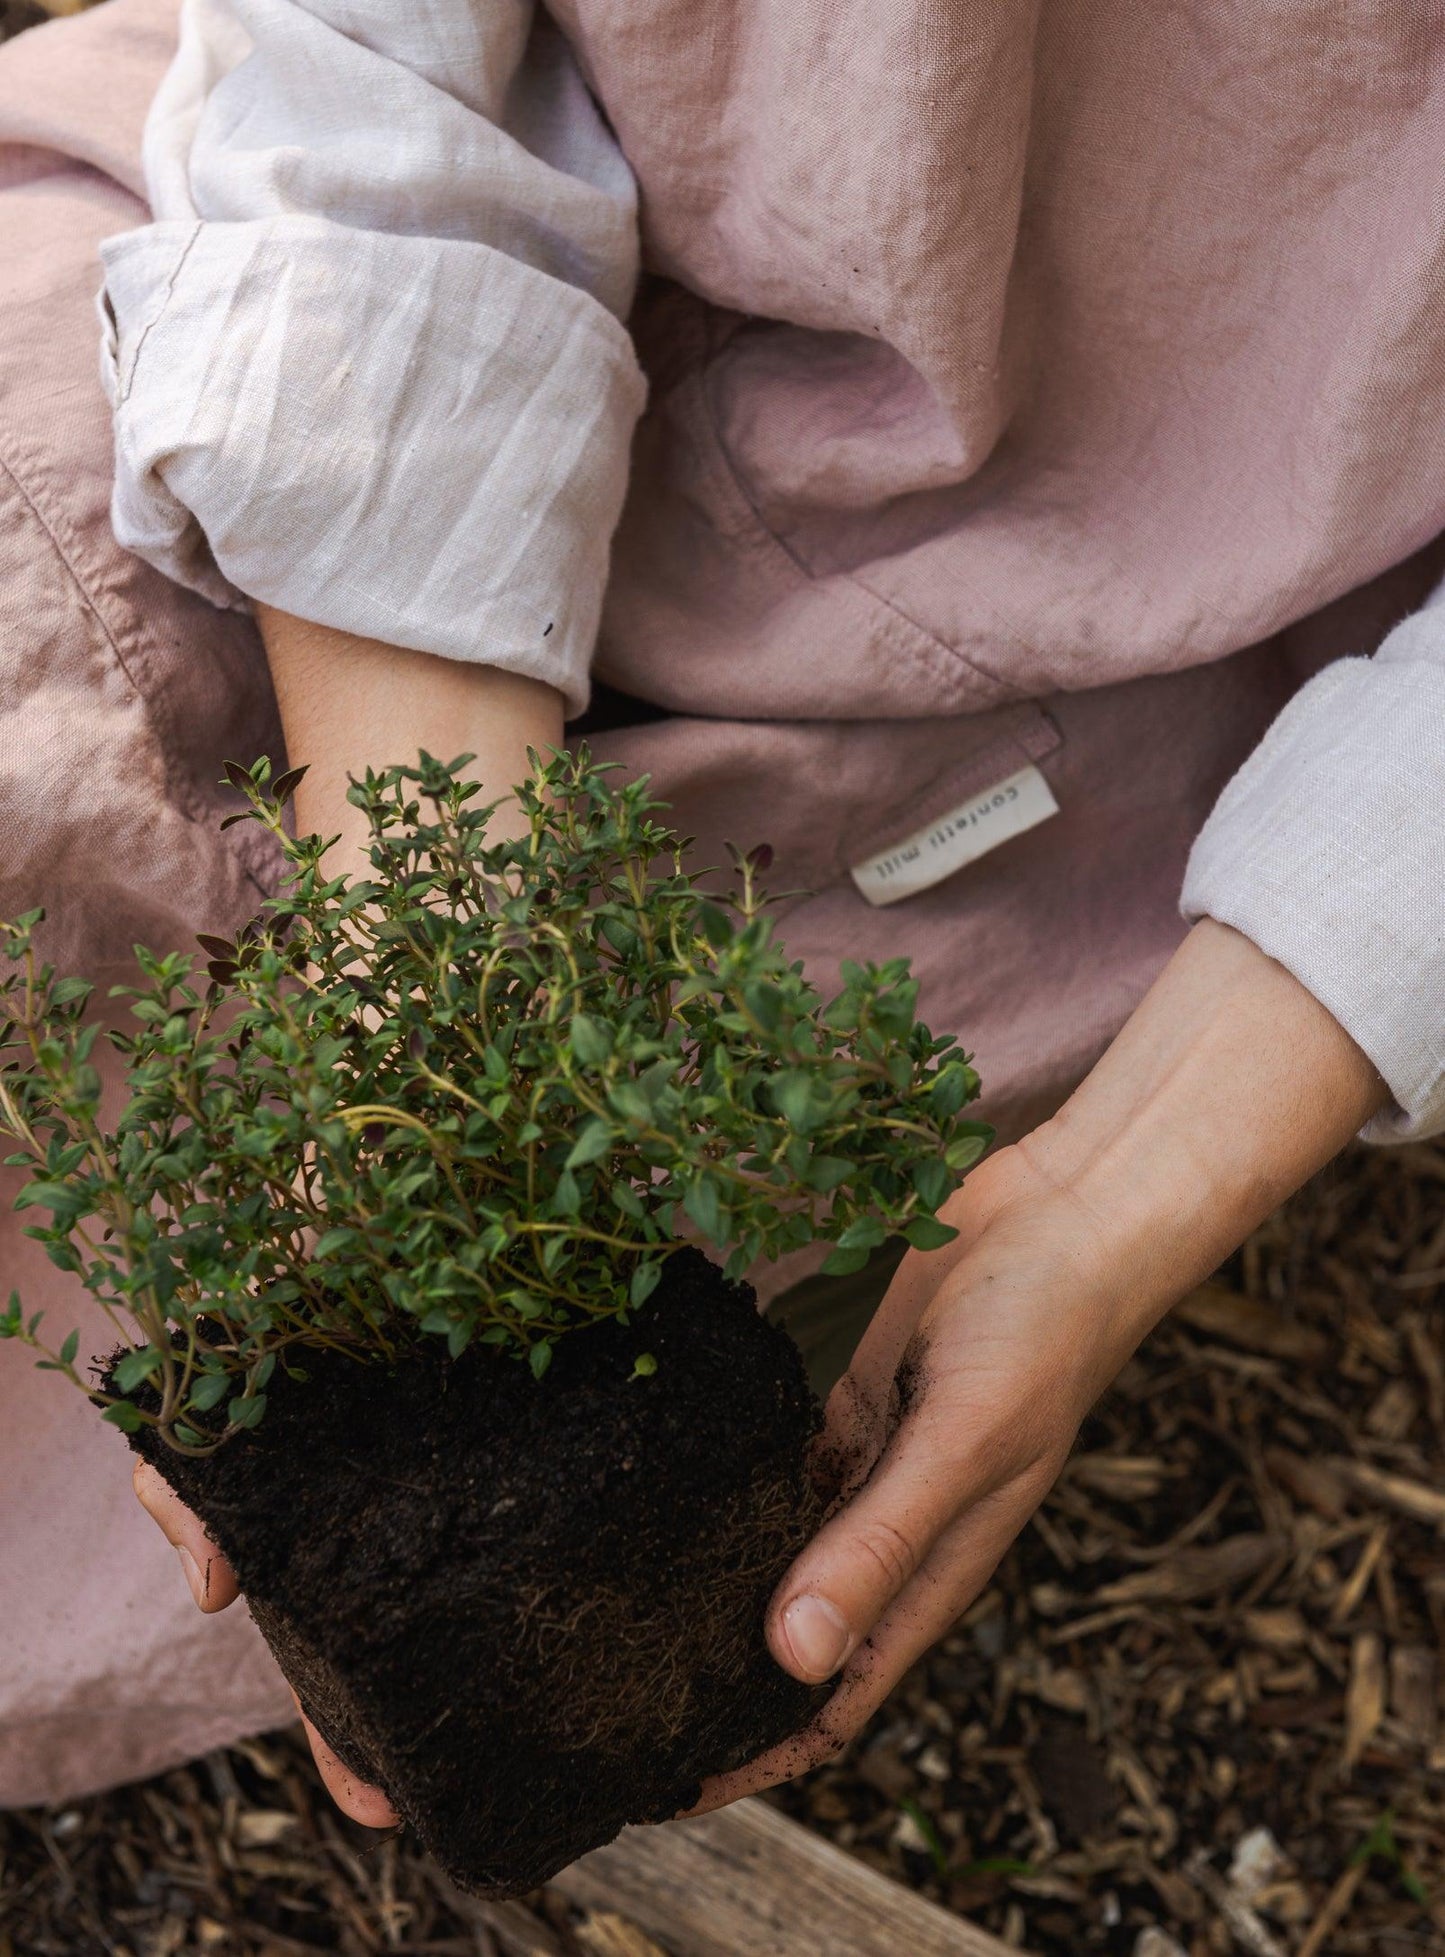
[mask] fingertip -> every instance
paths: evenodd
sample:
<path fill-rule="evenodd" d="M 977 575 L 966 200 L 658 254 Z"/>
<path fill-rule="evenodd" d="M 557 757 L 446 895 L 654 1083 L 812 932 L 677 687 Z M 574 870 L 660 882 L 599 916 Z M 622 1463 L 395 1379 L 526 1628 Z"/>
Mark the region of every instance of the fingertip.
<path fill-rule="evenodd" d="M 363 1826 L 378 1829 L 400 1826 L 401 1818 L 380 1788 L 360 1780 L 345 1766 L 324 1739 L 305 1712 L 293 1688 L 289 1688 L 321 1778 L 332 1801 L 345 1816 Z"/>
<path fill-rule="evenodd" d="M 828 1598 L 813 1591 L 795 1596 L 775 1613 L 769 1628 L 769 1641 L 774 1657 L 784 1670 L 805 1684 L 821 1684 L 840 1670 L 856 1643 L 856 1636 L 844 1613 Z"/>

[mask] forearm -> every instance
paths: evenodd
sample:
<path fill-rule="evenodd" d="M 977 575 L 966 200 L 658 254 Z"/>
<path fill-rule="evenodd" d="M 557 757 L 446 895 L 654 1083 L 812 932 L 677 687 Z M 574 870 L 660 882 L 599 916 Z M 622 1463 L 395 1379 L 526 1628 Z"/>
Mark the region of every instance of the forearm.
<path fill-rule="evenodd" d="M 943 1251 L 907 1255 L 829 1406 L 828 1458 L 849 1464 L 856 1488 L 779 1586 L 767 1619 L 773 1655 L 795 1676 L 817 1681 L 843 1669 L 833 1700 L 810 1733 L 708 1789 L 707 1805 L 738 1797 L 825 1757 L 878 1706 L 893 1683 L 974 1599 L 1058 1473 L 1081 1419 L 1159 1317 L 1382 1106 L 1389 1091 L 1364 1054 L 1299 982 L 1236 932 L 1207 920 L 1195 928 L 1089 1078 L 1053 1120 L 980 1166 L 942 1212 L 960 1233 Z M 900 1366 L 910 1378 L 900 1409 Z"/>
<path fill-rule="evenodd" d="M 415 761 L 422 749 L 445 761 L 469 751 L 477 757 L 470 769 L 490 796 L 504 796 L 527 772 L 527 750 L 560 746 L 563 735 L 563 704 L 558 690 L 524 675 L 389 646 L 258 606 L 257 616 L 271 669 L 291 765 L 309 767 L 295 801 L 298 828 L 342 837 L 341 851 L 362 847 L 365 820 L 346 800 L 349 776 L 374 768 Z M 509 810 L 497 812 L 498 833 L 508 826 Z M 512 804 L 512 822 L 520 823 L 520 812 Z"/>
<path fill-rule="evenodd" d="M 1389 1090 L 1367 1056 L 1300 982 L 1240 934 L 1207 918 L 1193 930 L 1102 1060 L 1060 1112 L 1027 1140 L 1021 1152 L 1046 1182 L 1059 1185 L 1094 1219 L 1111 1258 L 1130 1267 L 1137 1304 L 1146 1315 L 1204 1277 L 1272 1210 L 1339 1150 L 1389 1100 Z"/>

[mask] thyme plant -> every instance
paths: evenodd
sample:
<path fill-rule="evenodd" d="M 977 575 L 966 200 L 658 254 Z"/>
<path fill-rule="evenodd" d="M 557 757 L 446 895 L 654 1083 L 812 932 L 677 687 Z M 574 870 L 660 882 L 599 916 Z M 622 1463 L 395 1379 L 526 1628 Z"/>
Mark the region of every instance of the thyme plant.
<path fill-rule="evenodd" d="M 13 969 L 0 984 L 0 1124 L 33 1174 L 17 1201 L 51 1217 L 28 1231 L 109 1313 L 123 1350 L 101 1375 L 82 1379 L 75 1331 L 53 1347 L 13 1293 L 0 1326 L 82 1387 L 124 1431 L 150 1423 L 177 1450 L 200 1454 L 262 1419 L 275 1366 L 299 1375 L 315 1347 L 386 1361 L 435 1336 L 457 1356 L 474 1340 L 509 1349 L 543 1375 L 558 1337 L 638 1311 L 686 1237 L 725 1251 L 729 1275 L 823 1236 L 835 1243 L 826 1270 L 851 1272 L 893 1231 L 926 1250 L 956 1234 L 933 1214 L 990 1135 L 959 1116 L 979 1085 L 966 1056 L 918 1022 L 907 962 L 843 966 L 840 992 L 826 1003 L 775 941 L 758 880 L 772 852 L 736 853 L 723 890 L 704 887 L 642 781 L 614 788 L 584 750 L 540 761 L 517 792 L 528 826 L 520 840 L 488 840 L 492 810 L 459 761 L 371 771 L 349 793 L 369 822 L 371 877 L 334 874 L 325 837 L 287 835 L 282 811 L 301 774 L 227 765 L 229 779 L 283 854 L 282 884 L 235 944 L 203 935 L 205 960 L 135 948 L 141 984 L 119 988 L 136 1030 L 106 1034 L 124 1056 L 126 1096 L 111 1128 L 103 1112 L 91 984 L 41 963 L 33 945 L 39 910 L 0 928 Z"/>

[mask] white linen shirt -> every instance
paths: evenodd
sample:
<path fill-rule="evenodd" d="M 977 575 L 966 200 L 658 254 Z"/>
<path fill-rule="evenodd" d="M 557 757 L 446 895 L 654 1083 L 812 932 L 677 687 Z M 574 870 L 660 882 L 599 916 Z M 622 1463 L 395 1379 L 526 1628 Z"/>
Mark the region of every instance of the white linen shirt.
<path fill-rule="evenodd" d="M 104 370 L 114 409 L 117 467 L 113 517 L 118 541 L 223 606 L 256 599 L 326 625 L 452 658 L 476 659 L 548 680 L 580 709 L 644 382 L 625 325 L 639 266 L 634 182 L 560 35 L 528 0 L 423 0 L 387 9 L 358 0 L 185 0 L 179 49 L 146 125 L 145 166 L 155 222 L 104 244 L 108 329 Z"/>

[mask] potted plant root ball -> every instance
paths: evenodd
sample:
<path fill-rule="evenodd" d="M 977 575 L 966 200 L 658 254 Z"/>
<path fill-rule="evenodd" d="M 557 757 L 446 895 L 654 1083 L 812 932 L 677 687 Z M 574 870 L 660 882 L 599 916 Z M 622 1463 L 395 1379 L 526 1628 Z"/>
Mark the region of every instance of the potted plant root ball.
<path fill-rule="evenodd" d="M 770 1593 L 821 1517 L 808 1459 L 820 1419 L 796 1348 L 740 1280 L 755 1261 L 829 1238 L 833 1272 L 856 1270 L 890 1232 L 926 1250 L 954 1234 L 933 1215 L 989 1132 L 959 1117 L 978 1085 L 965 1056 L 918 1024 L 907 965 L 849 966 L 827 1004 L 775 942 L 756 880 L 763 852 L 736 860 L 722 892 L 702 888 L 641 782 L 613 789 L 584 752 L 539 761 L 518 794 L 529 827 L 520 840 L 488 840 L 489 809 L 456 762 L 371 773 L 350 792 L 371 825 L 370 879 L 330 874 L 322 837 L 288 838 L 282 809 L 297 776 L 229 770 L 287 861 L 282 886 L 237 944 L 201 940 L 210 965 L 140 951 L 132 1033 L 112 1035 L 125 1057 L 128 1095 L 111 1128 L 101 1113 L 88 984 L 42 965 L 31 943 L 38 913 L 3 928 L 14 966 L 0 997 L 0 1120 L 35 1173 L 18 1200 L 51 1217 L 33 1233 L 108 1308 L 123 1344 L 82 1378 L 75 1335 L 53 1338 L 13 1297 L 0 1325 L 80 1386 L 206 1523 L 311 1720 L 348 1768 L 379 1787 L 456 1880 L 483 1894 L 527 1891 L 629 1822 L 665 1819 L 692 1801 L 702 1776 L 739 1764 L 805 1723 L 815 1698 L 769 1658 L 762 1625 Z"/>

